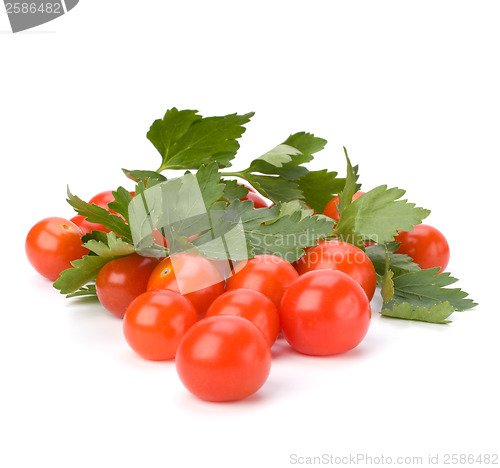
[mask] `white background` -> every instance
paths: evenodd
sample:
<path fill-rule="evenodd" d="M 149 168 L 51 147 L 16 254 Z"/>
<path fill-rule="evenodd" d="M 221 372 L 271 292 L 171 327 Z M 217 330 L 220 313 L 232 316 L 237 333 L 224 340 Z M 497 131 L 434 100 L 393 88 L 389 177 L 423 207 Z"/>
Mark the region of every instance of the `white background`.
<path fill-rule="evenodd" d="M 499 5 L 498 1 L 285 1 L 267 2 L 84 0 L 64 17 L 25 33 L 11 34 L 6 14 L 0 10 L 0 151 L 2 176 L 0 370 L 0 467 L 225 467 L 289 467 L 296 456 L 364 454 L 389 457 L 429 455 L 499 453 L 498 328 L 498 173 L 500 113 Z M 340 357 L 314 358 L 295 354 L 281 341 L 275 347 L 272 371 L 266 385 L 249 400 L 227 404 L 207 404 L 190 395 L 179 382 L 173 363 L 150 363 L 135 356 L 122 338 L 121 323 L 98 305 L 67 301 L 31 269 L 24 255 L 24 239 L 30 227 L 44 216 L 73 216 L 65 200 L 66 183 L 82 198 L 128 183 L 119 169 L 157 169 L 161 159 L 145 136 L 150 124 L 170 107 L 199 109 L 204 116 L 256 111 L 243 138 L 235 168 L 240 168 L 296 131 L 307 130 L 330 141 L 315 165 L 344 173 L 343 144 L 359 168 L 364 189 L 384 184 L 406 188 L 408 199 L 433 211 L 428 220 L 448 237 L 452 254 L 449 270 L 480 305 L 471 311 L 452 314 L 453 323 L 444 326 L 380 318 L 380 299 L 373 299 L 373 321 L 367 337 L 357 349 Z"/>

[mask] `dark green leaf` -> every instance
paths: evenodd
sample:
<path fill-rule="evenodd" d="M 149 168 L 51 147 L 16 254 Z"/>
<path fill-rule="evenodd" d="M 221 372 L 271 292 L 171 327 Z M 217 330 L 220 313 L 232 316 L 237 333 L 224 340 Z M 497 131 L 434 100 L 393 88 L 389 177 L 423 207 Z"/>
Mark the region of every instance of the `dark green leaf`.
<path fill-rule="evenodd" d="M 440 268 L 433 268 L 414 271 L 393 278 L 394 286 L 394 296 L 391 303 L 385 305 L 391 309 L 392 304 L 400 304 L 406 302 L 410 303 L 414 306 L 429 308 L 434 305 L 447 301 L 454 310 L 462 311 L 473 307 L 476 305 L 473 300 L 467 298 L 468 294 L 459 288 L 445 288 L 458 280 L 446 272 L 438 274 Z"/>
<path fill-rule="evenodd" d="M 201 195 L 205 204 L 205 208 L 208 209 L 218 200 L 222 197 L 226 186 L 222 183 L 220 183 L 221 175 L 218 171 L 218 164 L 214 162 L 207 165 L 202 165 L 196 174 L 197 182 L 198 182 Z"/>
<path fill-rule="evenodd" d="M 231 166 L 231 161 L 239 148 L 239 144 L 236 140 L 241 137 L 245 129 L 243 125 L 247 123 L 254 114 L 250 113 L 243 115 L 232 114 L 222 117 L 213 117 L 203 118 L 197 114 L 197 111 L 179 111 L 175 107 L 166 113 L 163 119 L 154 122 L 147 136 L 162 156 L 162 163 L 157 173 L 167 169 L 196 169 L 211 162 L 217 162 L 221 168 Z"/>
<path fill-rule="evenodd" d="M 296 182 L 290 181 L 283 178 L 271 176 L 249 175 L 247 179 L 254 188 L 264 196 L 275 203 L 291 201 L 291 200 L 303 198 L 303 195 Z"/>
<path fill-rule="evenodd" d="M 225 184 L 225 186 L 222 198 L 230 202 L 236 200 L 240 200 L 248 194 L 249 190 L 243 185 L 239 183 L 235 180 L 225 180 L 221 181 Z"/>
<path fill-rule="evenodd" d="M 346 208 L 351 204 L 354 194 L 360 189 L 361 185 L 357 183 L 358 177 L 358 166 L 352 167 L 346 148 L 344 146 L 344 152 L 346 157 L 347 165 L 346 177 L 343 189 L 339 194 L 339 201 L 337 209 L 340 217 L 341 217 Z"/>
<path fill-rule="evenodd" d="M 52 285 L 63 294 L 68 294 L 76 291 L 90 282 L 95 280 L 99 272 L 103 266 L 113 259 L 113 257 L 101 257 L 94 255 L 87 255 L 79 259 L 71 262 L 73 268 L 69 268 L 63 271 L 58 279 Z"/>
<path fill-rule="evenodd" d="M 75 210 L 79 214 L 87 218 L 88 221 L 94 223 L 98 223 L 117 234 L 131 240 L 131 233 L 130 228 L 126 223 L 122 217 L 110 213 L 109 211 L 94 204 L 90 205 L 71 193 L 68 187 L 68 202 Z"/>
<path fill-rule="evenodd" d="M 166 177 L 159 173 L 154 171 L 140 170 L 133 170 L 121 169 L 127 177 L 135 182 L 145 181 L 146 183 L 150 179 L 156 179 L 160 181 L 164 181 L 167 180 Z"/>
<path fill-rule="evenodd" d="M 400 244 L 396 242 L 392 242 L 386 245 L 382 244 L 377 244 L 366 247 L 365 252 L 372 262 L 375 268 L 377 275 L 382 276 L 386 273 L 386 247 L 389 260 L 389 267 L 395 276 L 396 276 L 413 271 L 421 270 L 419 266 L 413 262 L 411 258 L 404 254 L 399 254 L 395 253 L 399 247 Z"/>
<path fill-rule="evenodd" d="M 337 174 L 336 172 L 329 172 L 326 170 L 312 171 L 307 173 L 298 180 L 298 187 L 303 193 L 305 203 L 314 210 L 319 213 L 323 213 L 325 206 L 333 197 L 335 195 L 342 191 L 345 184 L 345 179 L 336 178 Z"/>
<path fill-rule="evenodd" d="M 317 137 L 310 133 L 304 132 L 299 132 L 289 136 L 282 144 L 287 145 L 296 148 L 303 154 L 307 155 L 311 155 L 323 150 L 327 142 L 327 140 Z"/>
<path fill-rule="evenodd" d="M 128 224 L 129 219 L 128 214 L 128 208 L 131 201 L 133 197 L 129 191 L 122 187 L 119 187 L 117 190 L 112 192 L 115 200 L 109 203 L 108 204 L 109 209 L 114 211 L 123 216 Z"/>
<path fill-rule="evenodd" d="M 60 276 L 54 283 L 54 287 L 62 292 L 62 294 L 67 294 L 75 292 L 90 282 L 95 280 L 100 269 L 111 260 L 129 255 L 135 252 L 134 247 L 122 239 L 111 232 L 106 234 L 106 241 L 98 240 L 93 238 L 85 242 L 84 246 L 90 250 L 91 254 L 85 256 L 80 259 L 71 262 L 72 267 L 63 271 Z"/>

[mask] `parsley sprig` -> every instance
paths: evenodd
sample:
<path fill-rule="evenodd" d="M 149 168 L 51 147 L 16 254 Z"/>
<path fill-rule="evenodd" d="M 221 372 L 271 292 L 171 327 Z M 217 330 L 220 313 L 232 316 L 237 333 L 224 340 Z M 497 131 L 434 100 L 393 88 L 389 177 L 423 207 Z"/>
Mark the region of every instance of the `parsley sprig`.
<path fill-rule="evenodd" d="M 447 324 L 452 312 L 468 309 L 476 305 L 462 289 L 446 287 L 458 281 L 447 273 L 438 274 L 438 269 L 421 270 L 408 256 L 396 253 L 398 246 L 394 239 L 398 231 L 411 230 L 431 212 L 403 199 L 405 190 L 379 185 L 352 201 L 353 196 L 360 188 L 358 166 L 353 166 L 344 147 L 347 168 L 345 177 L 338 177 L 338 173 L 327 169 L 311 171 L 305 166 L 325 147 L 327 141 L 311 133 L 301 132 L 293 134 L 261 156 L 255 158 L 246 169 L 234 172 L 228 170 L 239 149 L 238 141 L 254 113 L 234 114 L 218 117 L 203 117 L 195 110 L 180 110 L 172 108 L 152 124 L 147 136 L 162 158 L 157 170 L 123 170 L 124 174 L 136 183 L 134 197 L 122 186 L 112 193 L 116 200 L 108 205 L 117 215 L 95 205 L 90 205 L 68 191 L 68 201 L 78 214 L 109 229 L 109 233 L 95 231 L 83 237 L 84 246 L 89 249 L 89 254 L 78 260 L 55 281 L 54 286 L 69 297 L 95 296 L 94 282 L 99 271 L 109 261 L 136 252 L 161 257 L 180 251 L 194 252 L 216 260 L 229 258 L 236 261 L 264 253 L 277 255 L 292 263 L 304 254 L 304 248 L 315 245 L 318 239 L 341 239 L 364 249 L 375 267 L 384 303 L 381 314 L 387 317 Z M 239 182 L 242 178 L 275 205 L 255 210 L 251 201 L 241 201 L 249 190 Z M 339 196 L 338 209 L 340 217 L 338 223 L 320 214 L 335 195 Z M 165 169 L 182 171 L 179 177 L 168 180 L 162 173 Z M 156 231 L 165 238 L 168 248 L 156 244 L 153 237 Z M 365 249 L 365 241 L 375 243 Z"/>

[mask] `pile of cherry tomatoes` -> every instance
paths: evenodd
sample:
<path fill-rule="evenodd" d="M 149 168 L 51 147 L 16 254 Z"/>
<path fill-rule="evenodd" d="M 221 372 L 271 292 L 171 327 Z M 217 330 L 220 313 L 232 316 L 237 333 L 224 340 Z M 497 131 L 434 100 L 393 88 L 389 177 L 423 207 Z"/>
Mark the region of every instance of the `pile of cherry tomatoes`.
<path fill-rule="evenodd" d="M 124 336 L 129 346 L 144 359 L 159 361 L 174 359 L 179 377 L 186 388 L 201 399 L 212 401 L 240 400 L 256 392 L 266 382 L 271 366 L 271 348 L 281 333 L 293 349 L 306 355 L 333 355 L 351 350 L 362 341 L 368 330 L 371 316 L 370 303 L 376 288 L 376 274 L 372 263 L 364 251 L 348 243 L 332 240 L 305 249 L 305 255 L 293 264 L 273 255 L 259 255 L 245 262 L 234 264 L 213 261 L 191 253 L 178 253 L 162 259 L 141 256 L 136 253 L 110 261 L 98 273 L 95 284 L 98 298 L 104 308 L 122 320 Z M 109 231 L 103 226 L 89 222 L 79 214 L 70 220 L 54 217 L 41 220 L 29 231 L 26 241 L 26 254 L 33 267 L 43 276 L 53 281 L 77 259 L 88 253 L 80 237 L 93 230 Z M 396 240 L 402 243 L 398 252 L 409 254 L 423 269 L 438 266 L 445 269 L 449 258 L 449 249 L 445 238 L 436 228 L 419 224 L 413 231 L 401 233 Z M 102 192 L 88 201 L 108 209 L 107 205 L 114 199 L 111 192 Z M 337 199 L 332 199 L 323 213 L 338 221 Z M 256 193 L 248 192 L 256 207 L 267 206 L 266 202 Z"/>

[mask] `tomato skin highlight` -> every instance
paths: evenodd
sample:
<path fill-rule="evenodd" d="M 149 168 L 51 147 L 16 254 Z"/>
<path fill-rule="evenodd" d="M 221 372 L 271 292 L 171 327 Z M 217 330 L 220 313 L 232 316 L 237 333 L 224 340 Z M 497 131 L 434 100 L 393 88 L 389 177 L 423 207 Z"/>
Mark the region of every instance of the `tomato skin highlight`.
<path fill-rule="evenodd" d="M 337 206 L 339 202 L 339 197 L 335 195 L 328 203 L 325 208 L 323 212 L 323 214 L 337 221 L 339 221 L 340 217 L 338 211 Z M 358 191 L 353 195 L 352 200 L 353 201 L 355 200 L 365 193 L 366 192 Z"/>
<path fill-rule="evenodd" d="M 169 360 L 174 358 L 181 340 L 189 328 L 197 322 L 198 317 L 195 309 L 188 299 L 175 292 L 165 290 L 163 291 L 147 291 L 135 298 L 127 308 L 123 321 L 123 330 L 126 341 L 133 350 L 146 360 L 160 361 Z"/>
<path fill-rule="evenodd" d="M 149 257 L 144 257 L 134 253 L 125 257 L 115 259 L 106 264 L 99 272 L 96 279 L 96 290 L 97 296 L 102 305 L 110 312 L 119 318 L 123 318 L 126 311 L 131 302 L 138 296 L 146 291 L 149 278 L 152 272 L 158 263 L 157 259 Z"/>
<path fill-rule="evenodd" d="M 147 285 L 147 290 L 169 290 L 183 294 L 188 299 L 189 299 L 197 311 L 199 318 L 203 318 L 211 303 L 220 295 L 224 292 L 224 283 L 223 278 L 214 264 L 209 260 L 203 257 L 189 253 L 176 253 L 162 260 L 152 272 Z"/>
<path fill-rule="evenodd" d="M 439 273 L 442 273 L 446 268 L 448 264 L 450 256 L 450 252 L 449 245 L 445 237 L 439 230 L 432 226 L 423 224 L 414 225 L 414 230 L 410 231 L 401 232 L 395 237 L 395 241 L 401 244 L 396 253 L 406 254 L 423 269 L 440 267 Z"/>
<path fill-rule="evenodd" d="M 296 351 L 309 355 L 332 355 L 342 353 L 354 348 L 361 342 L 368 330 L 371 317 L 370 305 L 367 297 L 361 286 L 345 273 L 334 270 L 317 270 L 306 273 L 293 283 L 284 294 L 279 311 L 282 330 L 286 340 Z"/>
<path fill-rule="evenodd" d="M 239 289 L 250 289 L 258 291 L 266 296 L 279 308 L 282 297 L 285 291 L 293 281 L 297 279 L 299 275 L 293 266 L 285 260 L 279 257 L 273 255 L 261 254 L 249 260 L 244 264 L 238 265 L 238 270 L 234 275 L 229 277 L 226 282 L 226 290 L 229 291 Z"/>
<path fill-rule="evenodd" d="M 262 333 L 248 320 L 241 317 L 231 316 L 216 316 L 205 318 L 193 325 L 186 333 L 180 343 L 175 360 L 177 372 L 182 383 L 191 393 L 203 400 L 216 402 L 240 400 L 253 394 L 262 387 L 269 375 L 271 366 L 271 352 L 268 343 Z"/>
<path fill-rule="evenodd" d="M 59 217 L 48 217 L 35 224 L 30 230 L 27 235 L 25 243 L 25 252 L 30 263 L 38 273 L 49 280 L 54 281 L 58 278 L 61 272 L 71 267 L 71 262 L 80 258 L 89 252 L 82 244 L 81 237 L 83 233 L 79 227 L 67 219 Z"/>
<path fill-rule="evenodd" d="M 239 316 L 245 318 L 254 324 L 263 334 L 268 342 L 269 346 L 273 345 L 277 338 L 280 330 L 279 314 L 277 309 L 273 302 L 261 293 L 257 291 L 248 289 L 238 289 L 236 290 L 228 291 L 216 298 L 207 311 L 206 317 L 225 315 Z"/>
<path fill-rule="evenodd" d="M 341 241 L 328 241 L 323 242 L 316 246 L 305 249 L 305 255 L 295 262 L 295 266 L 299 274 L 303 274 L 310 271 L 325 269 L 339 270 L 347 274 L 362 286 L 369 300 L 372 299 L 376 289 L 376 273 L 373 265 L 367 254 L 354 245 Z"/>

